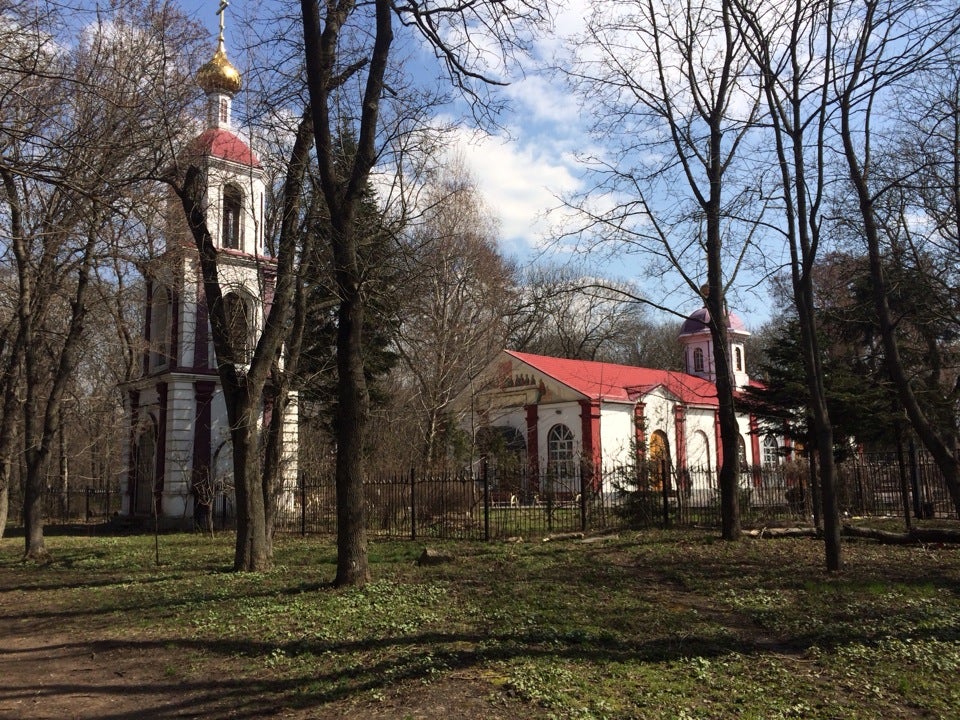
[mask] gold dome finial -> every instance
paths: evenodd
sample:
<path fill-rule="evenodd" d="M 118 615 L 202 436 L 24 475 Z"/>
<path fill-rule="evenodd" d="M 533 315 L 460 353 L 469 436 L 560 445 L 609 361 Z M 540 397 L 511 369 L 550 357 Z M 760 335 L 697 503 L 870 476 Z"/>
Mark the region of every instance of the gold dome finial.
<path fill-rule="evenodd" d="M 218 40 L 218 46 L 212 58 L 197 71 L 196 80 L 199 86 L 208 94 L 216 92 L 222 92 L 232 95 L 240 90 L 242 82 L 240 73 L 229 61 L 226 54 L 224 40 L 224 17 L 226 8 L 229 4 L 228 0 L 221 0 L 217 13 L 219 15 L 220 29 Z"/>

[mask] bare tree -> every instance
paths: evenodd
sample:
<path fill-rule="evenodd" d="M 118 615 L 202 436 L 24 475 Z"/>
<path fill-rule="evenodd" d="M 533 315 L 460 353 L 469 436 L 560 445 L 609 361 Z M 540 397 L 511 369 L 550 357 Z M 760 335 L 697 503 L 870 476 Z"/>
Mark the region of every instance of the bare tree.
<path fill-rule="evenodd" d="M 337 348 L 338 389 L 336 428 L 336 464 L 338 555 L 336 585 L 364 584 L 369 576 L 364 514 L 362 457 L 370 409 L 368 389 L 364 372 L 363 333 L 367 291 L 359 262 L 354 220 L 362 194 L 382 148 L 382 109 L 390 97 L 385 81 L 391 66 L 395 28 L 414 29 L 433 46 L 455 83 L 479 99 L 474 80 L 485 81 L 484 68 L 478 61 L 497 48 L 505 59 L 521 43 L 523 27 L 544 17 L 545 5 L 526 0 L 463 2 L 437 6 L 428 3 L 379 0 L 364 5 L 350 0 L 326 3 L 322 10 L 317 0 L 301 0 L 307 82 L 314 126 L 321 187 L 330 216 L 332 254 L 338 299 Z M 355 115 L 357 148 L 347 167 L 337 167 L 333 141 L 339 130 L 338 104 L 348 99 L 337 92 L 343 78 L 357 76 L 360 98 Z"/>
<path fill-rule="evenodd" d="M 595 3 L 577 61 L 568 75 L 597 114 L 596 131 L 620 144 L 612 159 L 589 158 L 600 180 L 576 207 L 587 219 L 587 227 L 579 229 L 578 236 L 608 243 L 615 253 L 643 252 L 654 273 L 676 272 L 693 294 L 703 286 L 714 350 L 722 451 L 719 476 L 723 538 L 736 539 L 741 534 L 737 500 L 738 428 L 727 331 L 727 296 L 756 228 L 756 216 L 750 220 L 743 208 L 752 198 L 750 169 L 738 167 L 743 143 L 753 129 L 759 105 L 759 87 L 749 69 L 750 58 L 737 31 L 732 0 L 669 2 L 652 0 Z"/>
<path fill-rule="evenodd" d="M 960 8 L 950 1 L 920 5 L 902 0 L 869 0 L 843 6 L 844 14 L 834 31 L 837 55 L 834 85 L 839 105 L 840 138 L 845 166 L 862 224 L 860 231 L 867 249 L 874 301 L 887 370 L 898 392 L 899 399 L 915 432 L 936 462 L 947 484 L 955 507 L 960 513 L 960 459 L 956 450 L 955 433 L 945 432 L 928 414 L 919 399 L 915 383 L 902 356 L 897 319 L 890 306 L 891 289 L 885 259 L 885 240 L 891 239 L 890 226 L 883 222 L 883 206 L 889 193 L 911 180 L 917 169 L 906 169 L 907 173 L 893 179 L 879 171 L 884 147 L 890 148 L 891 126 L 902 120 L 894 110 L 905 108 L 896 102 L 897 95 L 930 79 L 931 73 L 956 63 L 954 42 L 960 29 Z"/>
<path fill-rule="evenodd" d="M 517 350 L 567 358 L 619 362 L 638 362 L 649 348 L 640 346 L 642 336 L 649 330 L 642 303 L 633 300 L 639 293 L 625 284 L 588 275 L 571 266 L 534 265 L 526 273 L 515 310 L 511 318 L 511 347 Z M 676 328 L 672 328 L 676 340 Z"/>
<path fill-rule="evenodd" d="M 44 471 L 56 438 L 62 402 L 81 353 L 87 315 L 102 258 L 111 256 L 111 230 L 124 208 L 132 187 L 152 176 L 170 158 L 170 128 L 179 126 L 190 98 L 176 81 L 183 76 L 166 46 L 188 49 L 193 26 L 172 10 L 147 2 L 125 6 L 107 17 L 78 12 L 69 19 L 88 24 L 72 41 L 63 32 L 66 9 L 37 3 L 5 14 L 4 26 L 3 113 L 0 119 L 0 172 L 9 231 L 7 235 L 17 274 L 17 323 L 6 378 L 20 405 L 26 474 L 24 494 L 25 555 L 35 559 L 46 555 L 41 497 L 44 486 Z M 0 467 L 8 467 L 10 446 L 0 448 Z M 0 446 L 11 436 L 4 430 L 0 435 Z"/>
<path fill-rule="evenodd" d="M 783 222 L 770 225 L 785 236 L 790 253 L 793 303 L 797 311 L 820 478 L 827 569 L 837 571 L 841 566 L 840 525 L 837 503 L 833 429 L 828 412 L 815 300 L 814 267 L 820 246 L 827 164 L 825 140 L 832 105 L 828 100 L 833 57 L 833 0 L 811 3 L 768 3 L 761 7 L 735 0 L 736 12 L 748 50 L 762 77 L 767 116 L 779 177 L 772 178 L 770 192 L 782 213 Z M 812 51 L 823 43 L 822 53 Z"/>
<path fill-rule="evenodd" d="M 475 184 L 461 165 L 455 163 L 441 171 L 423 197 L 425 209 L 413 230 L 403 275 L 408 278 L 398 333 L 397 348 L 403 362 L 404 374 L 413 385 L 407 396 L 418 408 L 415 420 L 419 429 L 422 460 L 429 464 L 443 459 L 443 434 L 449 425 L 448 406 L 452 399 L 503 345 L 506 334 L 506 319 L 514 303 L 514 270 L 500 255 L 496 246 L 496 231 L 490 216 L 483 207 Z"/>

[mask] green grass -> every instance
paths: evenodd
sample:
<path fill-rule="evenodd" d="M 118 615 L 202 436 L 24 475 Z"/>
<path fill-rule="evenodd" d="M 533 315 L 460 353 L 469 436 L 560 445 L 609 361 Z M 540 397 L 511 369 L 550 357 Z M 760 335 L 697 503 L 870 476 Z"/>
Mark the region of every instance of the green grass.
<path fill-rule="evenodd" d="M 457 557 L 454 563 L 422 568 L 414 563 L 423 546 L 415 543 L 375 543 L 369 548 L 375 581 L 361 589 L 332 589 L 336 549 L 322 538 L 278 537 L 274 570 L 258 574 L 231 573 L 232 536 L 165 535 L 160 538 L 161 566 L 156 566 L 153 537 L 49 537 L 53 561 L 40 567 L 21 563 L 16 539 L 0 543 L 0 609 L 56 620 L 59 629 L 88 637 L 166 649 L 184 659 L 163 669 L 188 681 L 215 675 L 245 680 L 244 690 L 268 707 L 305 708 L 374 708 L 404 697 L 403 712 L 419 718 L 432 693 L 479 695 L 493 716 L 551 718 L 950 718 L 960 709 L 960 549 L 845 544 L 845 572 L 834 577 L 823 572 L 822 546 L 811 540 L 767 540 L 724 543 L 702 533 L 624 533 L 592 542 L 432 544 Z"/>

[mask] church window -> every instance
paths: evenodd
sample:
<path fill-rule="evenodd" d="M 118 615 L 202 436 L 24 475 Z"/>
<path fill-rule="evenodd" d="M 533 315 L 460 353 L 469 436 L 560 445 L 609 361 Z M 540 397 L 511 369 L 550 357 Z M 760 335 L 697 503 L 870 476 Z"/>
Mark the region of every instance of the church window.
<path fill-rule="evenodd" d="M 695 348 L 693 354 L 693 366 L 694 372 L 703 372 L 704 368 L 704 354 L 702 348 Z"/>
<path fill-rule="evenodd" d="M 249 362 L 251 351 L 251 329 L 249 304 L 236 292 L 225 295 L 223 299 L 227 325 L 227 333 L 231 356 L 226 361 L 242 364 Z"/>
<path fill-rule="evenodd" d="M 243 199 L 242 191 L 234 185 L 226 185 L 223 191 L 223 214 L 222 247 L 232 249 L 241 249 L 241 223 Z"/>
<path fill-rule="evenodd" d="M 229 121 L 228 100 L 225 98 L 221 98 L 219 104 L 219 122 L 225 124 Z"/>
<path fill-rule="evenodd" d="M 743 371 L 743 361 L 742 352 L 741 348 L 737 347 L 735 349 L 735 366 L 737 372 Z"/>
<path fill-rule="evenodd" d="M 557 424 L 550 429 L 547 437 L 548 467 L 551 477 L 563 481 L 576 477 L 575 454 L 575 439 L 573 433 L 566 425 Z M 572 491 L 572 488 L 563 488 Z"/>
<path fill-rule="evenodd" d="M 780 461 L 780 449 L 776 437 L 772 435 L 768 435 L 763 438 L 762 453 L 762 464 L 764 468 L 774 467 L 778 465 Z"/>

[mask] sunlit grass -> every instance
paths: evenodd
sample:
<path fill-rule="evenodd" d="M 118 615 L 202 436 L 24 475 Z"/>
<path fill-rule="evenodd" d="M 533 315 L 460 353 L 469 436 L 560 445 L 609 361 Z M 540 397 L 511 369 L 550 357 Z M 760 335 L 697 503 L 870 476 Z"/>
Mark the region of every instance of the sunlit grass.
<path fill-rule="evenodd" d="M 3 607 L 57 620 L 58 627 L 81 636 L 154 643 L 190 658 L 168 671 L 186 678 L 202 677 L 211 665 L 260 682 L 249 690 L 294 706 L 378 703 L 383 696 L 414 684 L 469 683 L 482 686 L 491 708 L 512 716 L 560 718 L 799 718 L 948 717 L 960 704 L 960 691 L 952 680 L 960 669 L 960 551 L 949 548 L 885 547 L 864 543 L 844 545 L 846 572 L 833 577 L 822 570 L 822 547 L 813 540 L 766 540 L 725 543 L 708 534 L 651 532 L 592 539 L 588 542 L 430 544 L 456 557 L 452 563 L 421 567 L 415 563 L 424 545 L 398 542 L 370 544 L 373 581 L 364 588 L 333 589 L 336 553 L 328 539 L 279 536 L 272 571 L 254 574 L 230 573 L 233 537 L 186 535 L 110 537 L 49 537 L 52 560 L 44 565 L 22 564 L 16 539 L 0 542 L 0 601 Z"/>

